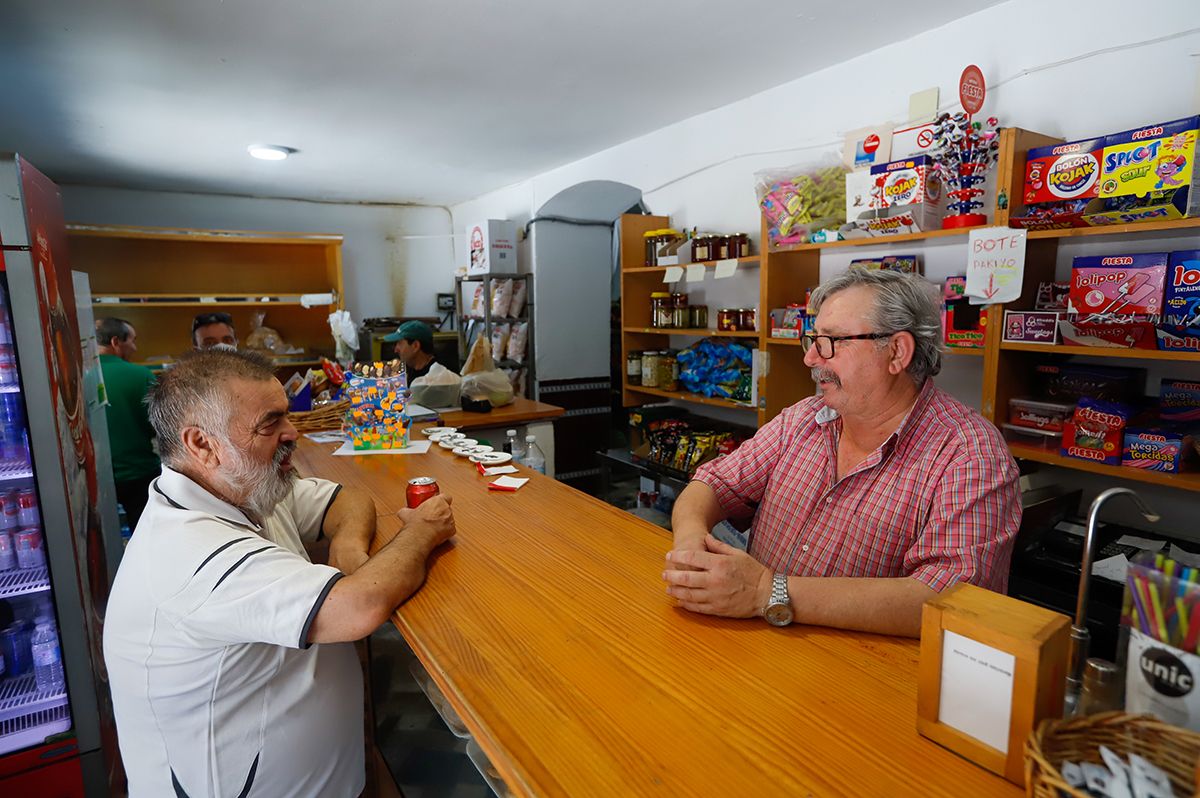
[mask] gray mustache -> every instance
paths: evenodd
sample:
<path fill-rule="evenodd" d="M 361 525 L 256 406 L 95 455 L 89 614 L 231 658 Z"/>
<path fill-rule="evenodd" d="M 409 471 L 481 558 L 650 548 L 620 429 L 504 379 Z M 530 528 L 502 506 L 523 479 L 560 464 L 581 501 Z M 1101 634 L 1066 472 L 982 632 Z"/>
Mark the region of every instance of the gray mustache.
<path fill-rule="evenodd" d="M 297 446 L 296 441 L 292 441 L 281 444 L 278 448 L 273 458 L 273 464 L 277 467 L 281 465 L 284 459 L 294 452 Z"/>
<path fill-rule="evenodd" d="M 814 382 L 819 383 L 823 381 L 830 382 L 841 388 L 841 382 L 837 375 L 831 370 L 814 367 L 811 370 L 811 375 Z"/>

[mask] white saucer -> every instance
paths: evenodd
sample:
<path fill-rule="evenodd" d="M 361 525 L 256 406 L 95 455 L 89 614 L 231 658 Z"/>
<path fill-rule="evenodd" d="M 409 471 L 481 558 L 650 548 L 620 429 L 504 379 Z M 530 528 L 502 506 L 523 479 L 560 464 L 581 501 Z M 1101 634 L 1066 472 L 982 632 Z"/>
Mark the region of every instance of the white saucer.
<path fill-rule="evenodd" d="M 463 437 L 465 438 L 453 439 L 456 448 L 463 448 L 472 449 L 478 445 L 478 440 Z"/>
<path fill-rule="evenodd" d="M 475 446 L 474 445 L 472 453 L 475 454 L 480 454 L 494 451 L 494 447 L 484 444 L 479 444 Z"/>
<path fill-rule="evenodd" d="M 458 428 L 450 427 L 427 427 L 422 429 L 423 434 L 432 438 L 433 436 L 448 433 L 456 433 Z"/>
<path fill-rule="evenodd" d="M 470 455 L 469 459 L 473 462 L 480 463 L 486 467 L 501 465 L 510 462 L 513 456 L 509 453 L 492 451 L 483 453 L 475 454 Z"/>
<path fill-rule="evenodd" d="M 451 450 L 458 447 L 458 443 L 450 440 L 443 439 L 438 441 L 438 445 L 442 448 L 446 449 Z"/>
<path fill-rule="evenodd" d="M 462 457 L 466 457 L 471 455 L 475 452 L 473 447 L 457 447 L 452 450 L 452 454 Z"/>

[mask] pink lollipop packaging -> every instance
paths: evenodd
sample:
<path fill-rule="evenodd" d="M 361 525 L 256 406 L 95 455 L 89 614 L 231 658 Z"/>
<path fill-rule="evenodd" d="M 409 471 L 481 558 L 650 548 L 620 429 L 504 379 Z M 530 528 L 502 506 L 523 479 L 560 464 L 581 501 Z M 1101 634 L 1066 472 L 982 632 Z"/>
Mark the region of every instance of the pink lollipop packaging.
<path fill-rule="evenodd" d="M 1158 315 L 1162 313 L 1168 253 L 1162 252 L 1125 255 L 1112 255 L 1075 258 L 1072 265 L 1070 287 L 1068 298 L 1068 312 L 1087 317 L 1118 317 L 1136 315 Z"/>

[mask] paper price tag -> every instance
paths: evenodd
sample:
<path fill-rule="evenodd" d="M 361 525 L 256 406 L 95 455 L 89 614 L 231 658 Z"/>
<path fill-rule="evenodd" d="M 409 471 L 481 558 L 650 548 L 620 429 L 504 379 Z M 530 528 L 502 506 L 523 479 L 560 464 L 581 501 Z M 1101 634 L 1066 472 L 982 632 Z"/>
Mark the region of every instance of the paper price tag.
<path fill-rule="evenodd" d="M 666 268 L 663 279 L 663 283 L 672 283 L 677 282 L 683 278 L 684 272 L 683 268 L 678 266 L 673 266 Z"/>
<path fill-rule="evenodd" d="M 703 281 L 705 278 L 705 266 L 701 264 L 692 264 L 687 266 L 686 281 L 690 283 Z"/>
<path fill-rule="evenodd" d="M 725 259 L 716 262 L 714 273 L 714 279 L 723 279 L 731 277 L 736 271 L 738 267 L 738 261 L 735 259 Z"/>

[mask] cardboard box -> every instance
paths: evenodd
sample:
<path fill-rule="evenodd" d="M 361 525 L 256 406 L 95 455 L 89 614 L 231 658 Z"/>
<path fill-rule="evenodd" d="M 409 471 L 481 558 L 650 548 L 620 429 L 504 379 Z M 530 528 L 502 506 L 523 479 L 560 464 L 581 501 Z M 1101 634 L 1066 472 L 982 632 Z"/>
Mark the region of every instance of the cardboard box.
<path fill-rule="evenodd" d="M 1147 470 L 1170 473 L 1177 473 L 1193 464 L 1196 458 L 1193 436 L 1182 431 L 1166 427 L 1152 427 L 1148 428 L 1127 428 L 1124 434 L 1121 465 Z"/>
<path fill-rule="evenodd" d="M 871 270 L 895 271 L 899 273 L 921 275 L 923 271 L 919 257 L 915 255 L 889 255 L 878 258 L 855 259 L 850 262 L 849 266 Z"/>
<path fill-rule="evenodd" d="M 857 171 L 847 172 L 845 176 L 846 198 L 845 204 L 847 222 L 854 222 L 863 214 L 870 210 L 872 189 L 875 184 L 869 169 L 862 169 Z"/>
<path fill-rule="evenodd" d="M 1063 344 L 1069 345 L 1105 348 L 1140 349 L 1158 349 L 1156 326 L 1146 318 L 1115 322 L 1086 322 L 1063 319 L 1059 320 L 1059 331 Z"/>
<path fill-rule="evenodd" d="M 943 296 L 945 300 L 943 312 L 943 333 L 945 345 L 960 348 L 983 348 L 985 344 L 987 319 L 984 306 L 971 304 L 965 294 L 966 277 L 953 276 L 946 279 L 943 290 Z"/>
<path fill-rule="evenodd" d="M 1165 324 L 1181 327 L 1200 325 L 1200 250 L 1185 250 L 1171 253 L 1164 287 L 1163 320 Z"/>
<path fill-rule="evenodd" d="M 1200 352 L 1200 326 L 1193 326 L 1187 327 L 1161 324 L 1156 327 L 1157 334 L 1158 350 L 1163 351 Z"/>
<path fill-rule="evenodd" d="M 1031 343 L 1053 345 L 1058 342 L 1058 329 L 1059 313 L 1054 311 L 1005 311 L 1003 341 L 1011 342 Z"/>
<path fill-rule="evenodd" d="M 492 273 L 517 273 L 517 238 L 515 222 L 504 220 L 487 220 L 467 227 L 467 235 L 469 254 L 468 276 Z"/>
<path fill-rule="evenodd" d="M 1160 384 L 1159 403 L 1159 417 L 1170 422 L 1200 422 L 1200 381 L 1194 381 L 1163 378 Z"/>
<path fill-rule="evenodd" d="M 1072 313 L 1093 316 L 1128 316 L 1136 314 L 1155 315 L 1161 313 L 1168 257 L 1167 252 L 1130 255 L 1117 255 L 1075 258 L 1072 265 L 1068 309 Z"/>
<path fill-rule="evenodd" d="M 1176 219 L 1200 214 L 1200 170 L 1194 169 L 1200 126 L 1200 115 L 1113 134 L 1106 137 L 1101 169 L 1099 198 L 1108 201 L 1124 197 L 1145 197 L 1161 194 L 1161 200 L 1126 210 L 1111 209 L 1085 214 L 1085 220 L 1091 225 L 1135 223 L 1144 221 Z"/>
<path fill-rule="evenodd" d="M 1064 204 L 1071 201 L 1089 201 L 1099 196 L 1100 166 L 1105 139 L 1098 138 L 1031 149 L 1026 153 L 1026 172 L 1022 198 L 1027 210 L 1010 218 L 1011 226 L 1032 229 L 1057 229 L 1088 226 L 1081 209 L 1067 209 Z"/>
<path fill-rule="evenodd" d="M 872 188 L 869 212 L 846 224 L 851 233 L 857 232 L 869 236 L 882 236 L 939 229 L 943 214 L 941 181 L 934 170 L 932 160 L 927 156 L 918 156 L 871 167 Z M 844 227 L 843 235 L 847 237 L 862 237 L 848 234 Z"/>

